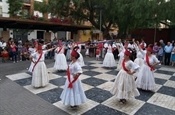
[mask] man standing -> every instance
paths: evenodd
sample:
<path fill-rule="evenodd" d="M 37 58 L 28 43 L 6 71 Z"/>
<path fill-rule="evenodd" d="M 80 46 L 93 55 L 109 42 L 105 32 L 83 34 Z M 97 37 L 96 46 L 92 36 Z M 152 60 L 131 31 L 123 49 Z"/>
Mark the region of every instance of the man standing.
<path fill-rule="evenodd" d="M 172 46 L 170 42 L 169 41 L 165 47 L 164 46 L 165 56 L 164 63 L 165 65 L 169 65 L 170 63 L 171 52 L 173 47 Z"/>

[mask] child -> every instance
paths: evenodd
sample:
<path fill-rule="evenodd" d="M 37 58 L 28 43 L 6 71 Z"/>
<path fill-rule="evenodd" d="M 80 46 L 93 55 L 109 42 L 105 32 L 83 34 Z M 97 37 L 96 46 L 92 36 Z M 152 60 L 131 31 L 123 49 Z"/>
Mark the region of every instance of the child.
<path fill-rule="evenodd" d="M 78 106 L 79 105 L 85 102 L 86 101 L 86 97 L 82 87 L 81 80 L 80 82 L 79 76 L 81 75 L 82 71 L 82 69 L 77 60 L 80 56 L 79 53 L 74 50 L 73 50 L 71 54 L 71 59 L 72 61 L 68 67 L 67 72 L 67 79 L 65 83 L 64 89 L 60 97 L 64 105 L 70 105 L 72 109 L 73 108 L 77 108 Z"/>
<path fill-rule="evenodd" d="M 6 62 L 8 60 L 9 56 L 8 52 L 7 51 L 5 47 L 2 52 L 2 62 Z"/>
<path fill-rule="evenodd" d="M 96 52 L 96 60 L 99 60 L 100 58 L 100 51 L 99 47 L 97 47 Z"/>

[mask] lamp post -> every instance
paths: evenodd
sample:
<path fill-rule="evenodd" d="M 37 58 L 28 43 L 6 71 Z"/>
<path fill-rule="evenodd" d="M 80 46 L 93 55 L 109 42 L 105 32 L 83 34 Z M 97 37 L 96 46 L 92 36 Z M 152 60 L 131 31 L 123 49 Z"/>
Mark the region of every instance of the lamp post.
<path fill-rule="evenodd" d="M 102 9 L 100 9 L 100 32 L 101 32 L 102 20 Z"/>
<path fill-rule="evenodd" d="M 156 40 L 157 35 L 156 37 L 157 34 L 157 14 L 155 14 L 155 19 L 156 21 L 154 34 L 154 43 Z"/>
<path fill-rule="evenodd" d="M 100 13 L 99 19 L 100 17 L 99 22 L 100 24 L 99 25 L 100 33 L 102 29 L 102 11 L 103 7 L 101 6 L 95 5 L 94 7 L 95 9 L 99 9 Z"/>

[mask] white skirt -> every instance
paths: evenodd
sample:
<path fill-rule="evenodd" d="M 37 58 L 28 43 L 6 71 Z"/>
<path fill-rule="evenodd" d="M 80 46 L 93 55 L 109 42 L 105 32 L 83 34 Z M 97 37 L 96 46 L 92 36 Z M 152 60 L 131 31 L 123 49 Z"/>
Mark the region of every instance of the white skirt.
<path fill-rule="evenodd" d="M 120 99 L 128 99 L 135 98 L 135 97 L 140 95 L 139 91 L 138 91 L 136 86 L 135 83 L 134 76 L 130 75 L 125 71 L 123 69 L 119 71 L 118 75 L 117 75 L 115 80 L 114 85 L 110 92 L 117 98 Z"/>
<path fill-rule="evenodd" d="M 55 62 L 54 67 L 55 70 L 67 70 L 68 67 L 66 58 L 64 54 L 54 54 L 56 55 L 55 60 L 56 58 Z"/>
<path fill-rule="evenodd" d="M 80 57 L 79 56 L 78 61 L 81 67 L 85 66 L 83 57 L 81 53 L 79 53 Z"/>
<path fill-rule="evenodd" d="M 71 51 L 73 50 L 69 49 L 68 49 L 66 54 L 66 58 L 67 60 L 71 60 Z"/>
<path fill-rule="evenodd" d="M 89 49 L 86 49 L 85 55 L 88 56 L 89 54 Z"/>
<path fill-rule="evenodd" d="M 141 67 L 144 63 L 144 60 L 141 58 L 137 58 L 134 60 L 134 64 L 135 63 Z"/>
<path fill-rule="evenodd" d="M 152 72 L 148 66 L 144 64 L 145 65 L 142 65 L 137 76 L 136 84 L 138 88 L 140 88 L 146 90 L 154 91 L 155 89 L 155 82 L 153 70 Z"/>
<path fill-rule="evenodd" d="M 72 105 L 70 106 L 80 105 L 86 102 L 87 99 L 82 87 L 81 81 L 78 79 L 77 80 L 74 84 L 73 82 L 73 88 L 68 88 L 69 83 L 68 80 L 68 78 L 65 83 L 64 89 L 63 92 L 62 92 L 60 97 L 62 102 L 63 102 L 64 105 Z M 71 75 L 71 80 L 72 82 L 73 78 Z"/>
<path fill-rule="evenodd" d="M 49 77 L 46 66 L 44 62 L 38 62 L 35 67 L 32 75 L 32 84 L 30 84 L 34 87 L 42 87 L 46 86 L 49 82 Z"/>
<path fill-rule="evenodd" d="M 34 64 L 32 61 L 28 70 L 31 74 L 32 72 L 32 71 Z"/>
<path fill-rule="evenodd" d="M 105 57 L 103 61 L 103 67 L 115 67 L 116 65 L 116 61 L 115 61 L 113 53 L 106 53 Z"/>

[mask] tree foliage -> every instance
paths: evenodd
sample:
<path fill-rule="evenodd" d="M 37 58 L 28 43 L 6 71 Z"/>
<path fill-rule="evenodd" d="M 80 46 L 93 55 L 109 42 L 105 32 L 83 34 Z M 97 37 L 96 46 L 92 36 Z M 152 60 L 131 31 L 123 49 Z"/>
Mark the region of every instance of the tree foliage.
<path fill-rule="evenodd" d="M 108 33 L 111 27 L 116 25 L 119 29 L 119 34 L 121 35 L 125 35 L 129 34 L 129 31 L 136 28 L 151 28 L 156 27 L 161 23 L 167 24 L 168 21 L 170 25 L 175 23 L 175 0 L 122 0 L 71 0 L 49 0 L 49 2 L 47 8 L 47 12 L 52 14 L 52 16 L 61 17 L 68 17 L 73 19 L 78 24 L 80 24 L 84 21 L 89 21 L 95 28 L 100 29 L 100 23 L 101 21 L 101 28 L 102 32 L 107 33 Z M 99 13 L 102 12 L 102 15 Z M 100 16 L 101 16 L 101 20 L 100 21 Z"/>
<path fill-rule="evenodd" d="M 22 10 L 22 4 L 23 6 L 22 1 L 23 0 L 7 0 L 7 2 L 9 5 L 9 10 L 8 8 L 9 12 L 8 13 L 12 16 L 18 16 L 16 15 L 20 14 L 21 8 Z"/>

